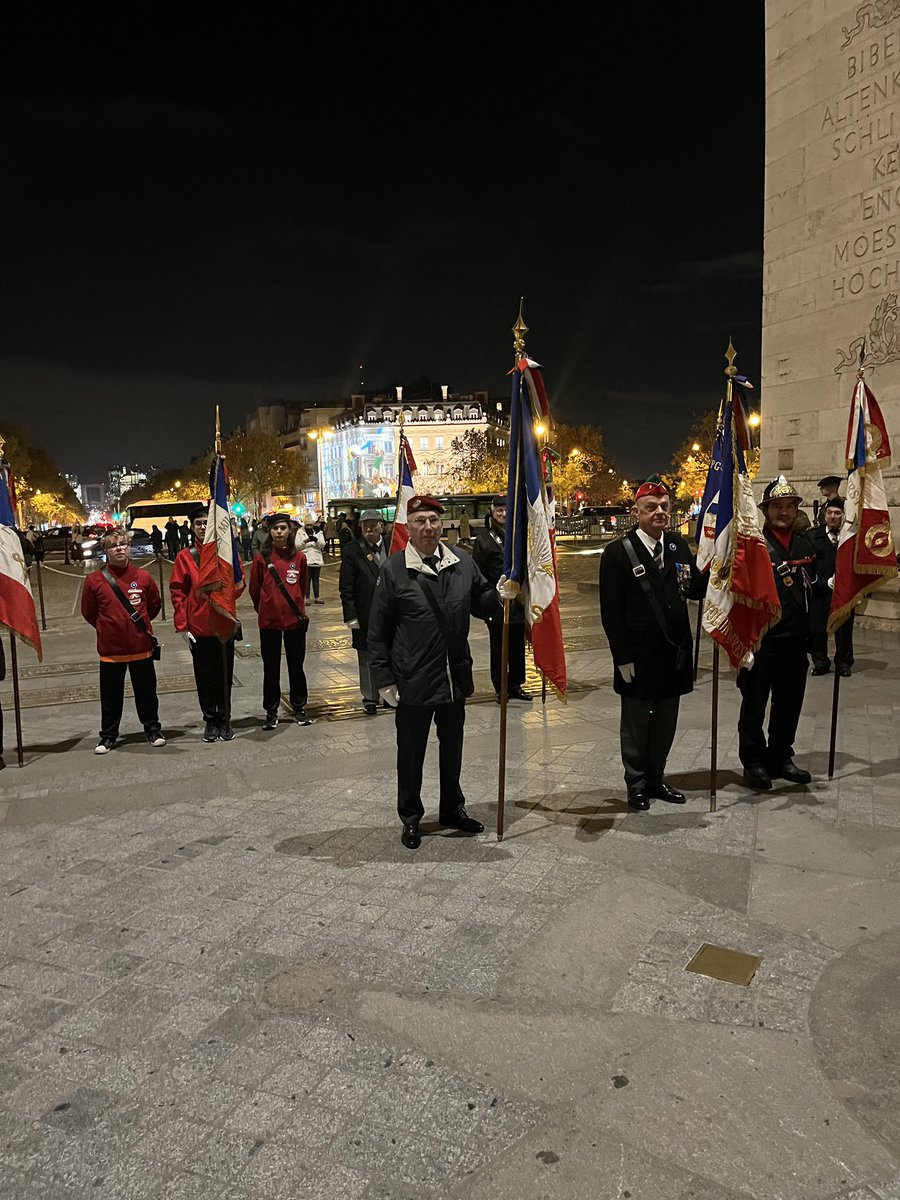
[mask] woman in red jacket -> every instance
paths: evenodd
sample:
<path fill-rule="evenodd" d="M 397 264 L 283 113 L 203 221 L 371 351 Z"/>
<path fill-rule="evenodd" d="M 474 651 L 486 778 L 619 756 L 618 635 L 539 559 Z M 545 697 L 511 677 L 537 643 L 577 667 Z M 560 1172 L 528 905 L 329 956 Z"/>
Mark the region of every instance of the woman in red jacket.
<path fill-rule="evenodd" d="M 150 745 L 160 747 L 166 744 L 159 722 L 157 688 L 154 660 L 155 640 L 150 622 L 160 612 L 161 600 L 157 586 L 149 574 L 131 562 L 128 534 L 116 529 L 101 540 L 108 561 L 104 568 L 89 575 L 84 583 L 81 608 L 83 617 L 96 629 L 100 667 L 101 729 L 96 754 L 107 754 L 117 741 L 123 708 L 125 677 L 130 674 L 136 710 Z"/>
<path fill-rule="evenodd" d="M 306 555 L 295 546 L 296 528 L 288 514 L 276 513 L 267 519 L 268 533 L 252 564 L 249 585 L 250 594 L 257 613 L 260 632 L 260 651 L 263 664 L 263 704 L 266 716 L 262 729 L 271 730 L 277 726 L 281 692 L 280 676 L 282 641 L 288 666 L 290 702 L 297 724 L 308 725 L 312 723 L 305 710 L 308 694 L 304 666 L 308 620 L 304 611 L 308 572 Z"/>

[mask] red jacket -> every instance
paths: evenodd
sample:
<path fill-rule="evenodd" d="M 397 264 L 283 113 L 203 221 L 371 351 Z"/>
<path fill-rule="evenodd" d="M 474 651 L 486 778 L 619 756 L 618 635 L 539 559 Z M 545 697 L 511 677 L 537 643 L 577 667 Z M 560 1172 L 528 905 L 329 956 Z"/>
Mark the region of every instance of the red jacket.
<path fill-rule="evenodd" d="M 255 556 L 252 563 L 249 584 L 250 595 L 258 615 L 259 628 L 289 630 L 301 628 L 301 623 L 286 600 L 267 566 L 264 556 L 260 553 Z M 301 551 L 286 554 L 272 547 L 269 560 L 301 614 L 305 614 L 305 600 L 308 572 L 306 555 Z"/>
<path fill-rule="evenodd" d="M 150 657 L 152 646 L 149 636 L 136 626 L 100 570 L 96 570 L 85 579 L 81 605 L 82 615 L 96 629 L 98 654 L 103 659 L 115 661 L 127 661 Z M 151 621 L 160 612 L 161 600 L 157 585 L 146 571 L 129 562 L 121 572 L 107 565 L 120 590 L 130 602 L 132 609 L 141 616 L 148 631 L 152 632 Z"/>
<path fill-rule="evenodd" d="M 217 626 L 210 626 L 211 609 L 207 595 L 198 591 L 199 568 L 190 548 L 179 551 L 173 564 L 169 585 L 173 609 L 173 624 L 177 633 L 189 632 L 196 637 L 206 637 L 217 636 Z M 236 588 L 236 595 L 240 595 L 244 589 L 243 580 Z"/>

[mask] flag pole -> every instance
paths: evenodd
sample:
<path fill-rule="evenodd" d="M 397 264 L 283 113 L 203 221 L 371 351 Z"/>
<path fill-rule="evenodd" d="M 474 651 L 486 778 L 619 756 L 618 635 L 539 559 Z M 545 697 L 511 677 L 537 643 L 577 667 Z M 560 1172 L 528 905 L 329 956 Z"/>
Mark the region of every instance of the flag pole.
<path fill-rule="evenodd" d="M 36 557 L 34 561 L 36 570 L 41 618 L 41 627 L 42 631 L 46 631 L 47 627 L 46 623 L 45 606 L 42 577 L 42 565 L 41 560 Z"/>
<path fill-rule="evenodd" d="M 503 599 L 503 622 L 501 648 L 500 681 L 500 714 L 497 825 L 497 842 L 503 841 L 505 813 L 506 751 L 507 735 L 509 636 L 510 600 Z M 524 321 L 522 301 L 520 300 L 519 312 L 513 328 L 514 370 L 525 351 L 525 338 L 528 328 Z"/>
<path fill-rule="evenodd" d="M 16 635 L 10 629 L 10 658 L 12 670 L 14 707 L 16 734 L 17 761 L 20 768 L 24 766 L 20 696 L 18 670 L 16 642 Z"/>
<path fill-rule="evenodd" d="M 157 555 L 157 559 L 159 582 L 159 588 L 161 603 L 161 612 L 160 614 L 162 622 L 166 620 L 165 594 L 165 589 L 163 577 L 163 567 L 162 563 L 163 555 L 161 551 Z"/>
<path fill-rule="evenodd" d="M 710 772 L 710 813 L 717 812 L 717 752 L 718 718 L 719 668 L 719 644 L 714 639 L 712 668 L 711 711 Z M 734 362 L 736 354 L 731 338 L 725 355 L 728 365 L 725 369 L 726 385 L 726 394 L 725 405 L 730 411 L 732 404 L 733 380 L 737 372 Z M 702 614 L 702 601 L 700 601 L 700 613 Z"/>
<path fill-rule="evenodd" d="M 233 633 L 227 640 L 220 639 L 222 676 L 223 704 L 226 725 L 230 725 L 231 717 L 231 689 L 229 682 L 227 642 L 234 639 Z M 220 408 L 217 403 L 215 413 L 215 476 L 212 483 L 210 502 L 210 509 L 214 507 L 217 488 L 218 474 L 222 466 L 222 443 L 220 419 Z"/>
<path fill-rule="evenodd" d="M 698 677 L 699 665 L 700 643 L 702 627 L 703 600 L 697 602 L 698 606 L 695 636 L 694 658 L 693 669 L 693 679 L 696 684 Z"/>

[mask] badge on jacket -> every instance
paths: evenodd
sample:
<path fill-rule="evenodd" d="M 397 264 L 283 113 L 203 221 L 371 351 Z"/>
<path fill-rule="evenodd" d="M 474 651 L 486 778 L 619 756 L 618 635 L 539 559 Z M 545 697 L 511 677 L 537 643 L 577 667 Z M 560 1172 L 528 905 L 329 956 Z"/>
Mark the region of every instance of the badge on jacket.
<path fill-rule="evenodd" d="M 679 562 L 675 563 L 677 583 L 679 594 L 683 598 L 687 598 L 691 584 L 691 568 L 690 564 Z"/>

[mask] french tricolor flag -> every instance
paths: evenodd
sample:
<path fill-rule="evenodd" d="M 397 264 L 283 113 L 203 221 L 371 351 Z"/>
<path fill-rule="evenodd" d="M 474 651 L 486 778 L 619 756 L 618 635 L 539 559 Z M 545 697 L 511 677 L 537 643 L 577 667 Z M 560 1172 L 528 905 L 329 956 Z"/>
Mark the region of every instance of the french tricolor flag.
<path fill-rule="evenodd" d="M 412 481 L 412 474 L 417 470 L 409 442 L 401 432 L 400 441 L 399 483 L 390 550 L 390 554 L 406 549 L 409 539 L 407 505 L 415 493 Z"/>
<path fill-rule="evenodd" d="M 200 550 L 198 590 L 208 594 L 210 607 L 216 618 L 216 634 L 223 639 L 231 637 L 237 628 L 236 600 L 238 588 L 244 578 L 236 540 L 233 535 L 228 500 L 228 480 L 224 457 L 217 454 L 212 463 L 210 477 L 211 497 L 205 538 Z"/>
<path fill-rule="evenodd" d="M 42 645 L 33 596 L 25 564 L 23 549 L 16 528 L 10 496 L 8 468 L 5 463 L 0 463 L 0 625 L 19 637 L 36 651 L 39 661 L 42 657 Z"/>

